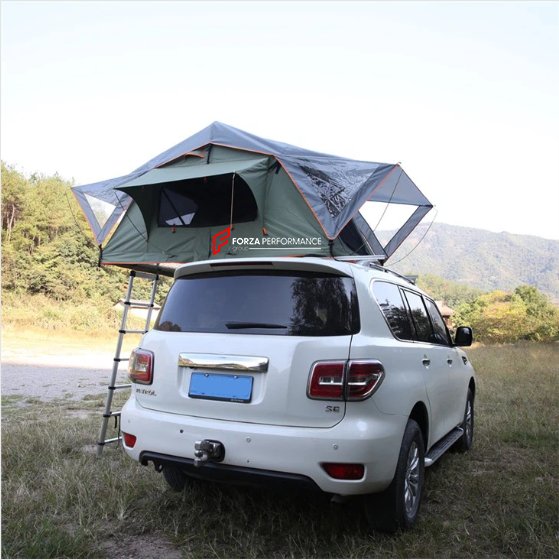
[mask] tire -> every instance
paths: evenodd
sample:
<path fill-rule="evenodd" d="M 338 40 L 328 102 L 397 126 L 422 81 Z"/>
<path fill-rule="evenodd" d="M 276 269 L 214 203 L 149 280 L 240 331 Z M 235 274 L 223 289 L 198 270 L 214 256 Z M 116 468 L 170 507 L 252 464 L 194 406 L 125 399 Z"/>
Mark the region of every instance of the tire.
<path fill-rule="evenodd" d="M 410 418 L 407 423 L 402 442 L 395 475 L 389 487 L 382 493 L 365 496 L 365 511 L 367 519 L 371 528 L 378 531 L 391 533 L 400 529 L 404 530 L 409 529 L 415 524 L 419 512 L 424 483 L 424 456 L 425 452 L 423 438 L 421 430 L 416 422 Z"/>
<path fill-rule="evenodd" d="M 185 488 L 188 478 L 186 474 L 178 468 L 173 466 L 163 466 L 163 475 L 166 481 L 173 491 L 180 492 Z"/>
<path fill-rule="evenodd" d="M 474 396 L 470 389 L 468 390 L 463 422 L 461 426 L 463 430 L 463 434 L 453 447 L 455 451 L 463 453 L 468 451 L 473 446 L 474 426 Z"/>

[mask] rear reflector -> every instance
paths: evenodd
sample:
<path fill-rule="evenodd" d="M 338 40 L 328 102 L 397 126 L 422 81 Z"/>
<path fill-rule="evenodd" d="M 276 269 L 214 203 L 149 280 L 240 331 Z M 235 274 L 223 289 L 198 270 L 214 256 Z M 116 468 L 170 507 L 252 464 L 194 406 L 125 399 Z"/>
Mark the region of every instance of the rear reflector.
<path fill-rule="evenodd" d="M 125 433 L 123 431 L 122 435 L 123 434 L 124 443 L 126 447 L 133 448 L 135 445 L 137 438 L 136 436 L 131 434 Z"/>
<path fill-rule="evenodd" d="M 132 351 L 129 362 L 129 377 L 132 382 L 140 384 L 151 384 L 153 380 L 153 367 L 154 357 L 153 352 L 137 348 Z"/>
<path fill-rule="evenodd" d="M 363 478 L 364 474 L 364 465 L 360 464 L 329 463 L 323 463 L 322 467 L 331 478 L 343 480 L 359 480 Z"/>
<path fill-rule="evenodd" d="M 310 376 L 307 394 L 311 399 L 334 400 L 342 400 L 344 395 L 343 384 L 344 373 L 346 361 L 337 361 L 335 362 L 318 362 L 314 364 Z"/>

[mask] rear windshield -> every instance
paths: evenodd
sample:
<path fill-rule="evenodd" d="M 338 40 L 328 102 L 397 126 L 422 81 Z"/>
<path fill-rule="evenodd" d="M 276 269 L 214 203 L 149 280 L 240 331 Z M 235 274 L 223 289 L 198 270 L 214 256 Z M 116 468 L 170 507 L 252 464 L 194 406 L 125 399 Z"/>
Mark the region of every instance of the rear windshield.
<path fill-rule="evenodd" d="M 162 331 L 260 334 L 303 336 L 332 336 L 353 334 L 360 331 L 357 298 L 354 282 L 352 278 L 320 273 L 285 271 L 262 271 L 258 270 L 202 274 L 178 278 L 169 291 L 154 328 Z"/>

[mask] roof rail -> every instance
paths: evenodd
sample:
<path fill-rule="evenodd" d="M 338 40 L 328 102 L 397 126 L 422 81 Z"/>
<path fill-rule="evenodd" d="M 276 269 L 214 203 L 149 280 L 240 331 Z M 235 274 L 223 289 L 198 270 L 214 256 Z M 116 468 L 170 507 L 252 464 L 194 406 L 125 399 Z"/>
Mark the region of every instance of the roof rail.
<path fill-rule="evenodd" d="M 339 256 L 334 257 L 335 260 L 343 262 L 352 262 L 356 264 L 368 265 L 368 266 L 394 275 L 401 279 L 415 286 L 418 276 L 416 275 L 403 275 L 387 267 L 383 264 L 386 259 L 386 255 L 368 255 L 366 256 Z"/>
<path fill-rule="evenodd" d="M 383 262 L 387 259 L 386 255 L 367 255 L 363 256 L 356 255 L 352 256 L 333 256 L 334 260 L 345 262 L 352 262 L 366 264 L 373 262 Z"/>
<path fill-rule="evenodd" d="M 382 266 L 376 265 L 374 262 L 369 265 L 385 272 L 390 273 L 403 280 L 415 286 L 418 276 L 416 275 L 404 275 L 397 272 L 392 269 Z"/>

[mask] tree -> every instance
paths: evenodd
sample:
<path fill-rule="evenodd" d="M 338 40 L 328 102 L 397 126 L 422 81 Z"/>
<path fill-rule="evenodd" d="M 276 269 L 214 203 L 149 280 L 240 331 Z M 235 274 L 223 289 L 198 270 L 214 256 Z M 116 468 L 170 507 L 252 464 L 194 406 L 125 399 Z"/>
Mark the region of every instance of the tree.
<path fill-rule="evenodd" d="M 3 231 L 2 250 L 3 289 L 16 293 L 43 294 L 54 299 L 80 301 L 100 297 L 111 305 L 121 297 L 126 277 L 123 271 L 112 268 L 97 268 L 98 250 L 89 231 L 89 227 L 79 209 L 70 189 L 71 184 L 57 176 L 46 176 L 35 174 L 28 179 L 12 168 L 2 163 L 2 227 Z"/>
<path fill-rule="evenodd" d="M 25 204 L 26 190 L 26 181 L 24 177 L 14 169 L 6 166 L 2 163 L 1 171 L 2 173 L 2 205 L 1 209 L 2 221 L 2 228 L 5 232 L 5 236 L 8 242 L 11 240 L 13 230 L 21 215 Z"/>
<path fill-rule="evenodd" d="M 453 308 L 463 303 L 467 303 L 473 301 L 482 294 L 481 290 L 431 274 L 425 274 L 418 277 L 417 285 L 431 295 L 434 299 L 444 301 L 449 307 Z"/>
<path fill-rule="evenodd" d="M 489 343 L 497 343 L 514 342 L 518 340 L 526 340 L 547 341 L 559 339 L 559 312 L 537 288 L 530 286 L 520 286 L 514 292 L 494 291 L 480 296 L 472 302 L 460 305 L 456 310 L 454 318 L 455 325 L 470 325 L 474 330 L 476 340 Z"/>
<path fill-rule="evenodd" d="M 533 286 L 523 285 L 515 289 L 514 294 L 522 299 L 526 307 L 527 323 L 528 331 L 526 338 L 537 341 L 544 340 L 551 340 L 559 338 L 559 309 L 552 304 L 547 296 Z"/>

